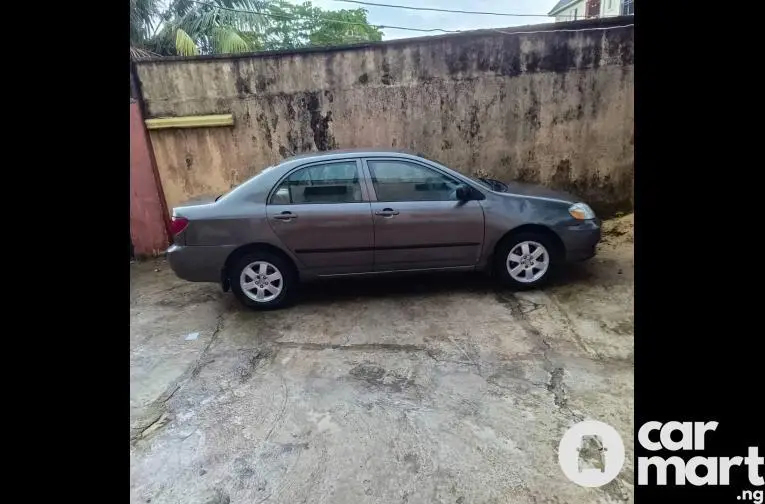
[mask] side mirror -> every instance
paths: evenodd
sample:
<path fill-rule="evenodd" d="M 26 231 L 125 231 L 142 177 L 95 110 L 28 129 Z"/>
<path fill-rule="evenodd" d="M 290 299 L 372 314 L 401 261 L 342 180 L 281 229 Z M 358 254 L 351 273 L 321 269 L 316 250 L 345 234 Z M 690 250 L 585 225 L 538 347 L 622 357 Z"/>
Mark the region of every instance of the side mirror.
<path fill-rule="evenodd" d="M 473 198 L 473 192 L 469 186 L 465 185 L 460 185 L 456 187 L 456 196 L 459 201 L 468 201 L 475 198 Z"/>

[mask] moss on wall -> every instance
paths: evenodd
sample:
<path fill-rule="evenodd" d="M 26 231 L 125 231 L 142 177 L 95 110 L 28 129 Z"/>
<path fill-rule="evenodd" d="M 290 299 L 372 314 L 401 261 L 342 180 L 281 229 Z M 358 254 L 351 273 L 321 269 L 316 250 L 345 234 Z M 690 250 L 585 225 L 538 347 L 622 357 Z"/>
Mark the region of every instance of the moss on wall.
<path fill-rule="evenodd" d="M 203 195 L 220 193 L 286 157 L 306 151 L 361 147 L 405 148 L 424 153 L 460 171 L 539 183 L 576 192 L 603 212 L 631 209 L 634 159 L 633 27 L 589 31 L 510 34 L 484 31 L 340 49 L 242 57 L 141 62 L 137 68 L 150 117 L 229 113 L 234 114 L 235 127 L 154 131 L 151 136 L 169 206 Z"/>

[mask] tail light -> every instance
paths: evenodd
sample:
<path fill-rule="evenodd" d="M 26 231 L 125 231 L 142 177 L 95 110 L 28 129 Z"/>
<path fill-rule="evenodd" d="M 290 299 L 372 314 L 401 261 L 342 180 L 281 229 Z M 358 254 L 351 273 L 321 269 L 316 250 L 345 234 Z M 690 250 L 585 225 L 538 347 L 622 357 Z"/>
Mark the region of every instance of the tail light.
<path fill-rule="evenodd" d="M 187 218 L 179 216 L 173 216 L 171 220 L 170 229 L 174 237 L 175 237 L 184 230 L 185 230 L 189 222 Z"/>

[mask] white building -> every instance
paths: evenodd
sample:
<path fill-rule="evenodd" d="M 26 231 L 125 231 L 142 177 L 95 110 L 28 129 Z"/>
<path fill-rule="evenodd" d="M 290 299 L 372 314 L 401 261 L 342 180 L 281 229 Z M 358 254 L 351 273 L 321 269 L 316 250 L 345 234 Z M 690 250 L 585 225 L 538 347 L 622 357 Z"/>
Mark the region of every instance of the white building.
<path fill-rule="evenodd" d="M 549 11 L 548 16 L 555 17 L 556 22 L 570 21 L 584 18 L 585 4 L 585 0 L 559 0 L 553 8 Z"/>
<path fill-rule="evenodd" d="M 555 18 L 555 22 L 570 21 L 581 19 L 603 17 L 610 17 L 622 15 L 634 15 L 634 0 L 559 0 L 547 15 Z"/>

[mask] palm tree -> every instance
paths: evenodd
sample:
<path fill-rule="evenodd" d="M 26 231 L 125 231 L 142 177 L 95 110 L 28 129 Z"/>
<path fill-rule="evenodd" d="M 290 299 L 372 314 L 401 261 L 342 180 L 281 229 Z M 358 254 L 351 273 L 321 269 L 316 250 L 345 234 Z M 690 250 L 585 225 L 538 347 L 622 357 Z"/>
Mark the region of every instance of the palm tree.
<path fill-rule="evenodd" d="M 258 50 L 262 46 L 257 35 L 265 26 L 264 17 L 260 14 L 266 7 L 266 3 L 258 0 L 171 0 L 167 7 L 161 8 L 161 0 L 130 0 L 130 21 L 131 59 L 139 59 L 151 56 L 166 55 L 190 55 L 216 53 L 232 53 Z"/>
<path fill-rule="evenodd" d="M 131 0 L 131 61 L 151 56 L 234 53 L 310 45 L 328 45 L 363 40 L 381 40 L 382 32 L 376 27 L 367 24 L 365 9 L 325 11 L 306 2 L 299 4 L 278 0 Z"/>
<path fill-rule="evenodd" d="M 158 0 L 130 0 L 130 53 L 131 59 L 140 59 L 154 54 L 149 48 L 151 38 L 159 20 L 160 12 L 158 4 Z"/>
<path fill-rule="evenodd" d="M 253 0 L 172 0 L 168 8 L 161 16 L 161 27 L 154 40 L 154 48 L 162 53 L 174 53 L 180 55 L 247 52 L 259 49 L 261 44 L 257 35 L 264 29 L 266 22 L 262 13 L 267 7 L 264 1 Z"/>

